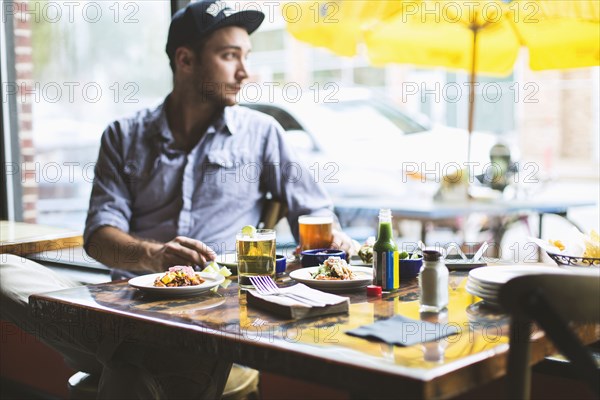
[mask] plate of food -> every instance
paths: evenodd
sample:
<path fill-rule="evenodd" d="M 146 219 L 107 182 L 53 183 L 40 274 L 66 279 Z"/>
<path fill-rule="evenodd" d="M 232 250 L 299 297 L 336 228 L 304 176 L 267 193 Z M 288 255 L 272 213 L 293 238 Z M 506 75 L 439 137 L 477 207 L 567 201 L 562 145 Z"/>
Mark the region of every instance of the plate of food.
<path fill-rule="evenodd" d="M 176 266 L 163 273 L 157 273 L 145 275 L 133 278 L 128 281 L 129 285 L 147 293 L 172 297 L 178 297 L 198 295 L 207 291 L 223 283 L 225 279 L 224 275 L 202 272 L 195 272 L 192 267 L 182 266 Z"/>
<path fill-rule="evenodd" d="M 591 230 L 589 234 L 584 234 L 574 227 L 571 231 L 566 233 L 561 239 L 554 239 L 544 240 L 532 237 L 528 238 L 535 243 L 543 250 L 561 267 L 567 269 L 577 269 L 593 267 L 600 267 L 600 236 L 595 230 Z"/>
<path fill-rule="evenodd" d="M 365 287 L 372 283 L 373 277 L 373 271 L 371 267 L 361 267 L 348 265 L 346 261 L 337 257 L 331 257 L 322 264 L 318 266 L 303 268 L 294 271 L 290 273 L 289 277 L 310 287 L 331 291 L 342 291 L 361 288 Z"/>

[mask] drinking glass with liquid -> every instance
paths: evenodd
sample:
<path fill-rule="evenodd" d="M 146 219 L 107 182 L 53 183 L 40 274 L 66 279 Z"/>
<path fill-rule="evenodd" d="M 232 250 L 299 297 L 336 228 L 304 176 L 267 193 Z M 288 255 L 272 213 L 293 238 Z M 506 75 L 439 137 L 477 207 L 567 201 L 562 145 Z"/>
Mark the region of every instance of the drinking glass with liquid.
<path fill-rule="evenodd" d="M 307 250 L 327 248 L 331 246 L 333 239 L 333 235 L 332 231 L 333 227 L 333 216 L 305 216 L 307 215 L 298 217 L 299 228 L 300 246 L 302 251 Z"/>
<path fill-rule="evenodd" d="M 258 229 L 250 234 L 239 231 L 236 237 L 236 247 L 238 266 L 238 281 L 241 288 L 254 288 L 249 279 L 250 276 L 268 275 L 274 278 L 276 270 L 275 256 L 276 250 L 276 234 L 274 229 Z"/>

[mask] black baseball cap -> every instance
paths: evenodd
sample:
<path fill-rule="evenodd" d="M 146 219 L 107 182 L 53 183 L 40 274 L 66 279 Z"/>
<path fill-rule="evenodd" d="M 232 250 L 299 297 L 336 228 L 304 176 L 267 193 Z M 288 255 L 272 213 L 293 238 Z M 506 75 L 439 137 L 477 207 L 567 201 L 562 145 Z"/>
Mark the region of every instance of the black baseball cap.
<path fill-rule="evenodd" d="M 177 48 L 189 44 L 196 39 L 199 39 L 208 35 L 218 29 L 229 26 L 238 26 L 246 29 L 249 34 L 253 32 L 260 26 L 263 21 L 265 16 L 261 11 L 255 10 L 245 10 L 237 12 L 226 5 L 225 2 L 218 0 L 203 0 L 188 4 L 185 8 L 179 10 L 173 15 L 169 30 L 166 51 L 170 59 L 172 59 Z"/>

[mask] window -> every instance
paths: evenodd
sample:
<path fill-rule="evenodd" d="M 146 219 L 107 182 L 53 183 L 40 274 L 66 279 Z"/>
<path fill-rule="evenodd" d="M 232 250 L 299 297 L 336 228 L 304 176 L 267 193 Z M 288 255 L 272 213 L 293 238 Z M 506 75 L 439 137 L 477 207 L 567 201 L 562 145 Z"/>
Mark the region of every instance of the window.
<path fill-rule="evenodd" d="M 336 69 L 334 70 L 317 70 L 313 71 L 313 82 L 321 84 L 325 84 L 333 82 L 338 82 L 341 80 L 342 74 L 341 70 Z"/>
<path fill-rule="evenodd" d="M 285 33 L 283 29 L 274 29 L 276 30 L 262 31 L 258 31 L 251 36 L 253 47 L 253 52 L 280 51 L 285 50 Z"/>
<path fill-rule="evenodd" d="M 520 82 L 515 82 L 513 74 L 506 77 L 492 77 L 481 75 L 476 76 L 474 130 L 491 132 L 501 135 L 509 134 L 515 130 L 515 105 L 518 99 L 514 95 L 518 93 Z M 442 92 L 451 100 L 447 102 L 447 118 L 446 123 L 451 126 L 456 126 L 466 129 L 467 125 L 468 105 L 468 74 L 447 73 L 446 85 Z"/>
<path fill-rule="evenodd" d="M 170 89 L 172 79 L 167 57 L 164 51 L 170 19 L 170 1 L 100 2 L 32 1 L 12 4 L 12 16 L 14 23 L 14 54 L 16 77 L 14 81 L 4 82 L 3 92 L 15 95 L 21 159 L 12 165 L 11 173 L 21 182 L 23 189 L 22 204 L 25 221 L 83 230 L 93 177 L 93 168 L 97 157 L 101 134 L 109 123 L 116 119 L 160 102 Z M 4 5 L 3 18 L 11 17 Z"/>
<path fill-rule="evenodd" d="M 359 85 L 363 85 L 373 87 L 384 87 L 386 83 L 385 81 L 386 77 L 385 71 L 383 68 L 367 67 L 359 67 L 354 69 L 354 83 Z"/>

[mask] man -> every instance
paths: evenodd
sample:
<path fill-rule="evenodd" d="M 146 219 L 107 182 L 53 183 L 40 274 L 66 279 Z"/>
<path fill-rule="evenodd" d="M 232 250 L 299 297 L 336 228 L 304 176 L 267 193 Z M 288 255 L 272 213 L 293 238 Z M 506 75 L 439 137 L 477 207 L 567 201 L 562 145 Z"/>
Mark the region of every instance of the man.
<path fill-rule="evenodd" d="M 85 247 L 93 257 L 112 267 L 161 271 L 175 264 L 198 265 L 215 258 L 215 252 L 234 251 L 236 232 L 245 225 L 257 225 L 267 191 L 287 205 L 289 222 L 296 237 L 298 229 L 297 217 L 304 214 L 332 214 L 332 205 L 321 186 L 311 179 L 311 175 L 284 142 L 282 128 L 270 117 L 236 105 L 236 95 L 248 77 L 247 60 L 251 50 L 250 35 L 261 23 L 265 15 L 257 11 L 246 11 L 232 14 L 218 2 L 204 1 L 189 6 L 175 15 L 170 28 L 167 49 L 173 73 L 174 89 L 157 109 L 141 111 L 133 118 L 113 123 L 103 135 L 85 233 Z M 334 244 L 353 253 L 353 244 L 349 237 L 337 229 L 334 233 Z"/>
<path fill-rule="evenodd" d="M 305 214 L 332 214 L 331 203 L 320 186 L 313 181 L 284 142 L 282 130 L 270 117 L 235 105 L 235 96 L 248 76 L 246 61 L 251 49 L 249 36 L 262 22 L 264 15 L 257 11 L 233 12 L 214 1 L 202 1 L 190 5 L 174 15 L 169 31 L 167 50 L 173 72 L 173 90 L 162 105 L 153 110 L 144 110 L 132 118 L 113 122 L 103 134 L 84 237 L 86 250 L 105 265 L 122 269 L 161 271 L 175 264 L 200 265 L 215 258 L 217 252 L 233 251 L 236 231 L 245 225 L 255 225 L 258 221 L 267 191 L 287 204 L 290 225 L 297 237 L 297 216 Z M 218 397 L 232 363 L 221 360 L 191 358 L 181 354 L 161 354 L 134 343 L 71 343 L 68 334 L 58 333 L 55 337 L 43 338 L 62 353 L 77 368 L 89 371 L 99 371 L 96 358 L 102 362 L 101 398 L 144 398 L 162 393 L 168 397 Z M 5 255 L 0 267 L 2 316 L 35 333 L 35 326 L 27 317 L 27 301 L 29 294 L 76 286 L 76 282 L 65 279 L 30 261 Z M 353 242 L 340 231 L 335 231 L 334 244 L 351 251 Z M 261 171 L 256 179 L 243 172 L 249 166 Z M 284 173 L 292 168 L 300 172 L 291 177 Z"/>

